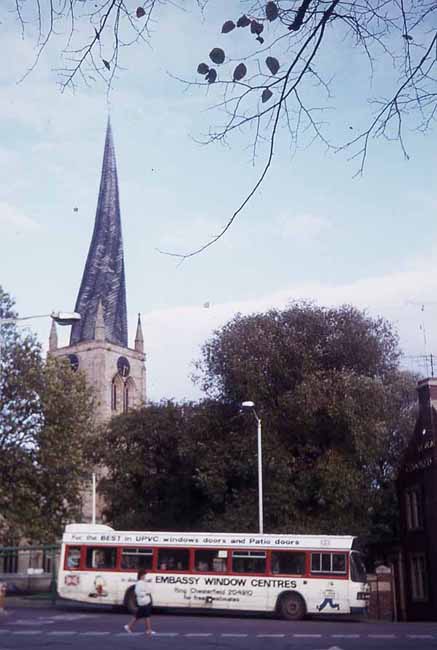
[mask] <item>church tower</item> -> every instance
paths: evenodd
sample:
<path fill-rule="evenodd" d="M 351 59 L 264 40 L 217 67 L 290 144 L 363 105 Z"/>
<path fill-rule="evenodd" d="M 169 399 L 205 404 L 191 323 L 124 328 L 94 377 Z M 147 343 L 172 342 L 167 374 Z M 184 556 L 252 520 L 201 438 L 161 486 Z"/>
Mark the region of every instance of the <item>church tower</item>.
<path fill-rule="evenodd" d="M 77 299 L 75 309 L 82 318 L 72 326 L 69 346 L 58 348 L 56 329 L 52 327 L 49 344 L 49 354 L 58 357 L 67 357 L 73 370 L 82 370 L 96 394 L 98 420 L 104 421 L 115 415 L 125 412 L 131 407 L 140 406 L 146 399 L 146 379 L 144 345 L 140 316 L 138 321 L 134 347 L 128 348 L 128 335 L 125 276 L 117 170 L 111 124 L 108 118 L 99 194 L 93 234 Z"/>

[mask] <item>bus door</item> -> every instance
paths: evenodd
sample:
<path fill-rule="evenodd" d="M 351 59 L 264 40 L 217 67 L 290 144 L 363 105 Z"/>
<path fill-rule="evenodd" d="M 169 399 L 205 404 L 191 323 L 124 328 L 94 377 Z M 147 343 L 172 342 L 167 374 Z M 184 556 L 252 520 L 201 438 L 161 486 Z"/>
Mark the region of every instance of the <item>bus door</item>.
<path fill-rule="evenodd" d="M 307 610 L 313 613 L 334 614 L 345 614 L 350 612 L 348 584 L 349 586 L 348 573 L 348 565 L 347 560 L 348 554 L 345 552 L 311 552 L 310 569 L 311 577 L 307 600 Z"/>

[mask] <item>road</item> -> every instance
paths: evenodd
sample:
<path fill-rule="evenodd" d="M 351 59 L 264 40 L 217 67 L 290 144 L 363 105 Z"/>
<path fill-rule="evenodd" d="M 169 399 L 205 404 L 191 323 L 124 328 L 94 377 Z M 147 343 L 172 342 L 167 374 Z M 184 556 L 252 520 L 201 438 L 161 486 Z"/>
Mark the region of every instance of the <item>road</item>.
<path fill-rule="evenodd" d="M 135 633 L 129 636 L 122 628 L 129 618 L 125 613 L 82 608 L 61 607 L 54 608 L 10 608 L 7 615 L 0 618 L 0 650 L 37 650 L 42 649 L 59 650 L 114 650 L 119 649 L 134 650 L 152 645 L 157 650 L 265 650 L 301 650 L 405 650 L 418 650 L 437 649 L 437 623 L 387 623 L 357 622 L 338 620 L 311 620 L 294 623 L 270 618 L 175 615 L 166 614 L 153 616 L 153 626 L 157 633 L 151 640 L 145 636 L 139 623 Z"/>

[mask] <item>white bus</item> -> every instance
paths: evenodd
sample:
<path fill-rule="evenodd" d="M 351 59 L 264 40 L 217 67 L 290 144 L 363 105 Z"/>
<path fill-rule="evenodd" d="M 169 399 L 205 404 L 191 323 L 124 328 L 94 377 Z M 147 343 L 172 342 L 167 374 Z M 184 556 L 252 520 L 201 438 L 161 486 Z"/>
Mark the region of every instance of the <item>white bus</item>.
<path fill-rule="evenodd" d="M 166 608 L 179 607 L 204 610 L 235 610 L 276 613 L 288 620 L 300 620 L 307 614 L 366 614 L 369 595 L 369 587 L 360 554 L 354 547 L 355 538 L 350 536 L 253 534 L 117 531 L 105 525 L 71 524 L 66 527 L 63 537 L 58 578 L 59 597 L 84 602 L 124 605 L 132 612 L 136 606 L 133 588 L 138 570 L 145 567 L 150 581 L 154 606 Z"/>

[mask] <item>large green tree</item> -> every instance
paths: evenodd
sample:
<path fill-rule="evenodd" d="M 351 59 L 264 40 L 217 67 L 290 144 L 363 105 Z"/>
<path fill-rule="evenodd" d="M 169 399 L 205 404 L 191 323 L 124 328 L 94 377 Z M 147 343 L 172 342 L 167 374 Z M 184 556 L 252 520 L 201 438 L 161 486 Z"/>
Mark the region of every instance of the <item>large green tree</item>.
<path fill-rule="evenodd" d="M 66 362 L 50 358 L 46 361 L 42 360 L 41 348 L 34 336 L 20 331 L 14 323 L 1 325 L 0 383 L 0 540 L 14 542 L 24 537 L 37 541 L 51 541 L 59 535 L 65 522 L 78 516 L 81 505 L 81 484 L 89 468 L 88 457 L 94 431 L 94 404 L 92 392 L 81 373 L 73 373 Z M 13 299 L 0 288 L 0 319 L 16 317 Z"/>
<path fill-rule="evenodd" d="M 413 427 L 416 379 L 398 369 L 398 340 L 390 325 L 382 319 L 374 319 L 349 306 L 328 310 L 308 304 L 293 304 L 289 309 L 244 317 L 238 315 L 206 342 L 198 369 L 198 380 L 210 396 L 199 404 L 158 403 L 113 419 L 101 442 L 100 459 L 109 470 L 103 485 L 108 505 L 108 516 L 119 527 L 175 529 L 258 530 L 258 492 L 256 423 L 251 413 L 241 413 L 241 401 L 252 399 L 262 420 L 265 531 L 358 533 L 378 542 L 392 537 L 396 531 L 397 509 L 393 481 L 399 456 Z"/>
<path fill-rule="evenodd" d="M 379 538 L 393 534 L 397 516 L 393 482 L 399 457 L 413 426 L 416 378 L 398 369 L 400 352 L 397 337 L 391 325 L 382 318 L 373 318 L 349 305 L 331 309 L 297 303 L 282 311 L 278 310 L 246 317 L 237 316 L 211 338 L 203 347 L 203 356 L 197 367 L 199 382 L 211 396 L 236 404 L 248 399 L 255 401 L 263 422 L 264 435 L 266 519 L 275 530 L 285 526 L 306 531 L 351 531 Z"/>
<path fill-rule="evenodd" d="M 108 518 L 118 527 L 184 530 L 239 527 L 232 517 L 228 522 L 226 517 L 232 514 L 232 503 L 241 497 L 240 491 L 247 482 L 253 488 L 252 468 L 247 462 L 246 448 L 243 442 L 241 417 L 236 419 L 232 408 L 219 402 L 206 401 L 199 404 L 178 404 L 171 402 L 152 404 L 112 419 L 105 434 L 99 440 L 97 459 L 106 467 L 106 477 L 101 480 L 100 487 L 106 498 Z"/>

